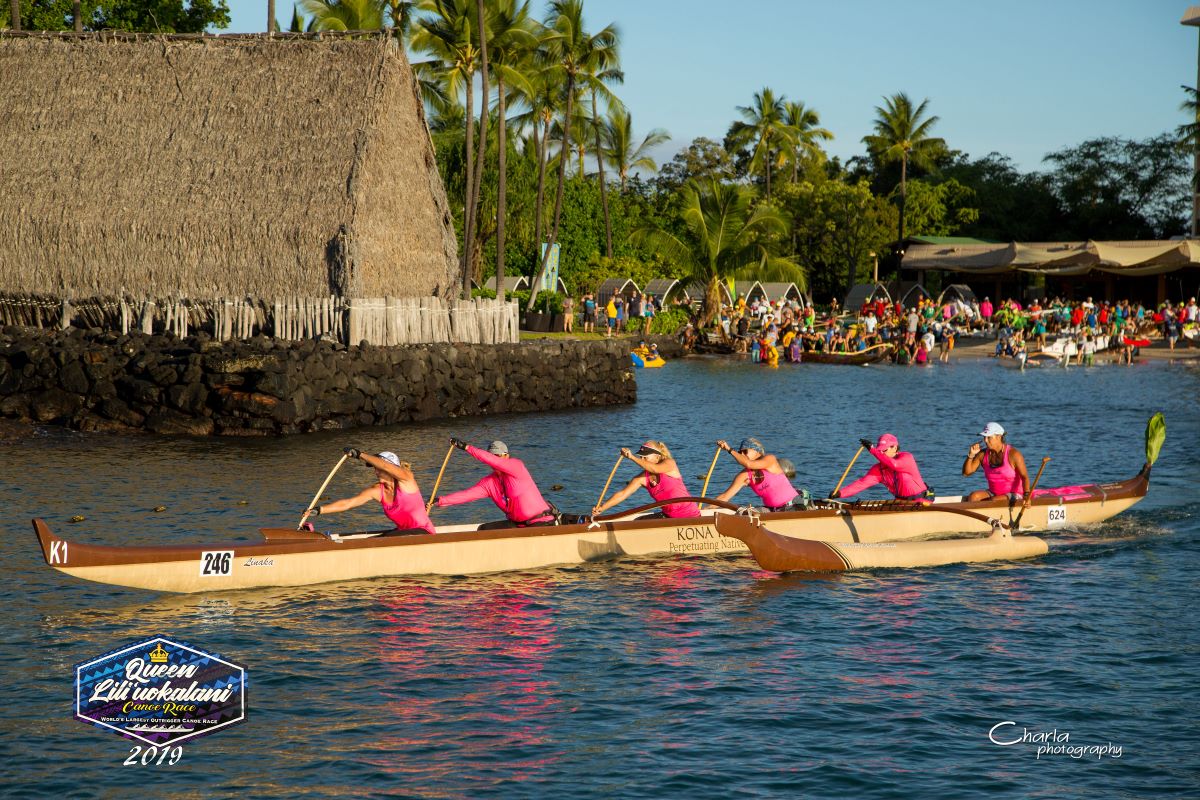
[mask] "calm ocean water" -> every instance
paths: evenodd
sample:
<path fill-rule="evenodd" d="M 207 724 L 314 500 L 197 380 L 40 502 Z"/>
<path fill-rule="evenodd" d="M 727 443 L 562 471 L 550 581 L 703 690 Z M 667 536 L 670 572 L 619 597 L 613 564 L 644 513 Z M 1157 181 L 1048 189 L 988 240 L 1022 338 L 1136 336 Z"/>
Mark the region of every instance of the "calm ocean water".
<path fill-rule="evenodd" d="M 935 368 L 780 367 L 694 359 L 640 374 L 636 407 L 480 419 L 276 440 L 203 440 L 88 435 L 49 429 L 0 441 L 0 549 L 7 569 L 0 626 L 0 795 L 17 797 L 307 797 L 392 795 L 419 798 L 1054 797 L 1197 797 L 1200 793 L 1197 690 L 1200 529 L 1200 365 L 1158 363 L 1019 373 L 982 360 Z M 452 433 L 475 442 L 502 437 L 564 511 L 592 504 L 620 448 L 653 436 L 669 442 L 696 492 L 717 439 L 753 435 L 798 465 L 800 482 L 823 494 L 833 487 L 861 437 L 891 431 L 915 454 L 928 481 L 946 494 L 977 488 L 982 480 L 957 475 L 963 454 L 984 422 L 1000 420 L 1032 464 L 1050 455 L 1042 486 L 1128 478 L 1142 465 L 1144 423 L 1155 409 L 1165 411 L 1169 433 L 1146 501 L 1106 525 L 1054 535 L 1049 556 L 1029 562 L 823 576 L 779 576 L 759 571 L 748 557 L 611 562 L 490 577 L 380 580 L 281 590 L 178 597 L 111 588 L 68 578 L 43 565 L 28 520 L 39 515 L 68 538 L 108 543 L 188 542 L 250 537 L 259 525 L 292 525 L 346 445 L 394 450 L 413 461 L 427 493 Z M 248 721 L 187 744 L 176 766 L 122 767 L 132 742 L 72 719 L 74 666 L 128 643 L 160 634 L 226 656 L 249 668 Z M 1036 743 L 997 746 L 988 731 L 1005 721 L 995 738 L 1053 734 L 1060 746 L 1113 745 L 1104 758 L 1083 750 L 1038 755 Z M 328 494 L 344 497 L 369 483 L 366 471 L 351 464 L 337 475 Z M 452 460 L 444 488 L 463 488 L 484 473 L 463 456 Z M 350 529 L 382 519 L 370 509 L 335 520 Z M 446 510 L 443 522 L 485 516 L 480 506 Z M 724 459 L 713 481 L 723 489 L 735 471 Z"/>

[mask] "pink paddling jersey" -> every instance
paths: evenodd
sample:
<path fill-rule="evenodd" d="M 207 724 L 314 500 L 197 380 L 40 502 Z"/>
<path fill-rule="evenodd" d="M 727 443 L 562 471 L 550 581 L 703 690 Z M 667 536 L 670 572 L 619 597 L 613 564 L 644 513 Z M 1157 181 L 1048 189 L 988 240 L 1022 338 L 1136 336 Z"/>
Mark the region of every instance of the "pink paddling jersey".
<path fill-rule="evenodd" d="M 396 484 L 391 505 L 386 501 L 386 490 L 381 482 L 380 487 L 380 502 L 387 517 L 394 522 L 398 530 L 422 529 L 433 535 L 436 531 L 425 509 L 425 504 L 419 490 L 411 493 L 404 492 L 398 483 Z"/>
<path fill-rule="evenodd" d="M 769 508 L 779 508 L 787 505 L 800 494 L 790 483 L 785 474 L 781 473 L 772 473 L 766 470 L 753 470 L 747 469 L 746 473 L 748 485 L 762 500 L 765 506 Z M 755 475 L 761 475 L 760 480 L 755 480 Z"/>
<path fill-rule="evenodd" d="M 650 495 L 657 501 L 662 501 L 691 496 L 681 477 L 674 477 L 667 474 L 657 474 L 657 481 L 652 480 L 653 476 L 648 471 L 644 473 L 645 486 Z M 700 515 L 698 504 L 691 502 L 664 505 L 661 510 L 666 517 L 695 517 Z"/>
<path fill-rule="evenodd" d="M 1024 488 L 1022 480 L 1010 463 L 1009 458 L 1010 445 L 1005 445 L 1001 464 L 995 467 L 991 466 L 989 455 L 985 452 L 981 465 L 987 480 L 989 490 L 993 496 L 1012 494 L 1022 497 Z"/>
<path fill-rule="evenodd" d="M 488 497 L 503 511 L 509 520 L 519 525 L 549 521 L 552 517 L 548 503 L 544 500 L 527 468 L 520 460 L 510 457 L 501 457 L 469 445 L 465 448 L 467 453 L 494 470 L 493 474 L 486 476 L 471 488 L 439 497 L 437 501 L 439 507 L 457 505 Z"/>
<path fill-rule="evenodd" d="M 883 451 L 873 447 L 869 450 L 879 463 L 871 467 L 865 475 L 842 489 L 840 493 L 840 497 L 849 497 L 873 485 L 881 483 L 898 499 L 907 500 L 917 500 L 922 499 L 927 487 L 920 474 L 913 456 L 907 452 L 898 452 L 895 458 L 888 457 Z"/>

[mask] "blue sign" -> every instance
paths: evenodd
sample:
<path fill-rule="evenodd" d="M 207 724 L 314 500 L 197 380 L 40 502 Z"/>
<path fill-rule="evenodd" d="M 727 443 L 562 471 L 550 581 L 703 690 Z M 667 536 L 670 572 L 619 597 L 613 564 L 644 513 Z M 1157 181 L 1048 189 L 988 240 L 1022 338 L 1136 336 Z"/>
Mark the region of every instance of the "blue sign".
<path fill-rule="evenodd" d="M 542 243 L 541 252 L 541 258 L 546 261 L 546 267 L 541 284 L 537 287 L 539 292 L 544 291 L 552 292 L 557 291 L 559 274 L 560 252 L 561 249 L 559 244 L 555 243 L 552 248 L 550 254 L 549 259 L 546 259 L 546 243 Z"/>

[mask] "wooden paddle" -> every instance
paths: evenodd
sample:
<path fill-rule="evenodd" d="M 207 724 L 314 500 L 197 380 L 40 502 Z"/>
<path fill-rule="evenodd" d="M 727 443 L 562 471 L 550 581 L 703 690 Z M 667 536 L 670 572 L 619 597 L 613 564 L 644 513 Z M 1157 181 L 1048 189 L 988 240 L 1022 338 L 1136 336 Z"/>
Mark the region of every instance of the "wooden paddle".
<path fill-rule="evenodd" d="M 719 456 L 722 451 L 722 447 L 718 446 L 715 453 L 704 481 L 702 488 L 701 497 L 705 497 L 712 473 L 718 460 Z"/>
<path fill-rule="evenodd" d="M 426 513 L 428 514 L 434 503 L 440 483 L 449 460 L 456 446 L 451 444 L 447 452 L 437 478 L 429 499 L 426 505 Z"/>
<path fill-rule="evenodd" d="M 314 508 L 318 507 L 320 498 L 336 473 L 347 459 L 349 454 L 344 454 L 331 471 L 316 493 L 310 505 L 304 513 L 297 527 L 297 530 L 301 529 Z"/>
<path fill-rule="evenodd" d="M 860 447 L 848 465 L 837 485 L 831 494 L 836 496 L 857 459 L 865 448 L 865 445 L 860 445 Z"/>
<path fill-rule="evenodd" d="M 624 458 L 624 454 L 619 454 L 617 459 L 613 467 L 596 504 L 597 508 L 601 505 L 615 475 L 615 474 Z"/>
<path fill-rule="evenodd" d="M 1033 500 L 1033 494 L 1046 465 L 1052 459 L 1049 457 L 1043 457 L 1040 467 L 1030 488 L 1029 497 L 1031 504 Z M 1014 530 L 1019 530 L 1020 521 L 1026 508 L 1023 504 L 1021 512 L 1017 516 L 1011 527 Z"/>

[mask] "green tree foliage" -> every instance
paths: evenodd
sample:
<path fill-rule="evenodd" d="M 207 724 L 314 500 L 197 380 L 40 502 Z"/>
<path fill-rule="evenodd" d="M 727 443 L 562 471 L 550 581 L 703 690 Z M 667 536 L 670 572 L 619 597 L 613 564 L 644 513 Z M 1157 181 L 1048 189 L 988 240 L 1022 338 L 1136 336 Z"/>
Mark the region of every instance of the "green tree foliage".
<path fill-rule="evenodd" d="M 787 231 L 786 219 L 779 212 L 767 205 L 755 206 L 753 191 L 747 187 L 724 184 L 714 178 L 704 182 L 691 182 L 682 189 L 682 219 L 683 233 L 679 235 L 661 228 L 647 225 L 635 229 L 632 237 L 635 243 L 648 247 L 676 269 L 676 276 L 686 283 L 696 282 L 706 288 L 699 324 L 702 328 L 713 319 L 720 307 L 719 284 L 758 266 L 779 270 L 792 266 L 798 285 L 806 285 L 806 277 L 792 259 L 776 255 L 763 240 L 764 234 L 778 234 Z"/>
<path fill-rule="evenodd" d="M 653 184 L 660 192 L 668 194 L 679 191 L 686 183 L 693 180 L 703 182 L 713 179 L 724 181 L 734 180 L 735 174 L 734 163 L 732 157 L 722 144 L 704 137 L 697 137 L 685 148 L 677 153 L 661 170 L 658 176 L 654 179 Z"/>
<path fill-rule="evenodd" d="M 959 234 L 995 241 L 1053 241 L 1067 238 L 1062 209 L 1050 179 L 1045 173 L 1021 173 L 1008 157 L 993 152 L 979 159 L 959 158 L 941 171 L 944 178 L 956 180 L 974 191 L 979 212 L 978 219 L 960 229 Z"/>
<path fill-rule="evenodd" d="M 384 27 L 385 5 L 378 0 L 300 0 L 299 7 L 304 13 L 310 15 L 309 30 L 324 31 L 377 30 Z"/>
<path fill-rule="evenodd" d="M 1070 223 L 1068 230 L 1078 238 L 1113 239 L 1166 238 L 1186 232 L 1192 173 L 1187 151 L 1179 145 L 1176 135 L 1166 134 L 1140 141 L 1111 137 L 1093 139 L 1076 146 L 1051 153 L 1044 159 L 1055 166 L 1050 178 Z"/>
<path fill-rule="evenodd" d="M 936 156 L 945 151 L 945 140 L 930 135 L 932 127 L 940 120 L 937 116 L 927 116 L 928 98 L 916 106 L 905 92 L 901 92 L 885 99 L 884 107 L 876 107 L 876 118 L 873 124 L 874 133 L 864 137 L 863 141 L 872 157 L 880 164 L 895 162 L 900 163 L 898 240 L 905 239 L 905 207 L 907 188 L 907 173 L 909 164 L 928 169 L 933 167 Z"/>
<path fill-rule="evenodd" d="M 778 165 L 781 154 L 794 146 L 795 133 L 785 120 L 785 98 L 781 95 L 777 97 L 769 86 L 754 95 L 751 105 L 736 107 L 742 119 L 732 123 L 726 138 L 726 148 L 732 151 L 749 151 L 747 166 L 751 173 L 760 172 L 763 176 L 766 196 L 770 198 L 772 187 L 772 169 Z"/>
<path fill-rule="evenodd" d="M 225 0 L 192 0 L 186 3 L 181 0 L 81 0 L 81 14 L 85 30 L 115 29 L 134 32 L 197 33 L 212 29 L 226 28 L 230 23 L 229 10 Z M 24 30 L 68 31 L 73 29 L 73 0 L 21 0 L 21 23 Z M 10 14 L 7 2 L 0 11 L 0 27 L 6 27 Z"/>
<path fill-rule="evenodd" d="M 609 109 L 606 119 L 602 121 L 602 143 L 608 162 L 617 173 L 622 191 L 626 189 L 631 170 L 657 171 L 657 165 L 649 153 L 652 148 L 669 141 L 670 136 L 664 129 L 654 128 L 638 143 L 633 133 L 631 115 L 621 106 L 614 106 Z"/>
<path fill-rule="evenodd" d="M 826 297 L 843 293 L 863 276 L 872 263 L 870 252 L 882 253 L 893 232 L 898 211 L 886 199 L 874 194 L 865 180 L 850 185 L 834 179 L 816 183 L 805 181 L 780 188 L 777 198 L 785 217 L 791 222 L 796 261 L 808 268 L 812 292 L 815 296 Z"/>
<path fill-rule="evenodd" d="M 909 182 L 906 210 L 908 221 L 908 232 L 910 236 L 944 236 L 959 235 L 965 228 L 979 220 L 979 209 L 974 207 L 975 191 L 952 178 L 939 183 L 914 180 Z"/>

